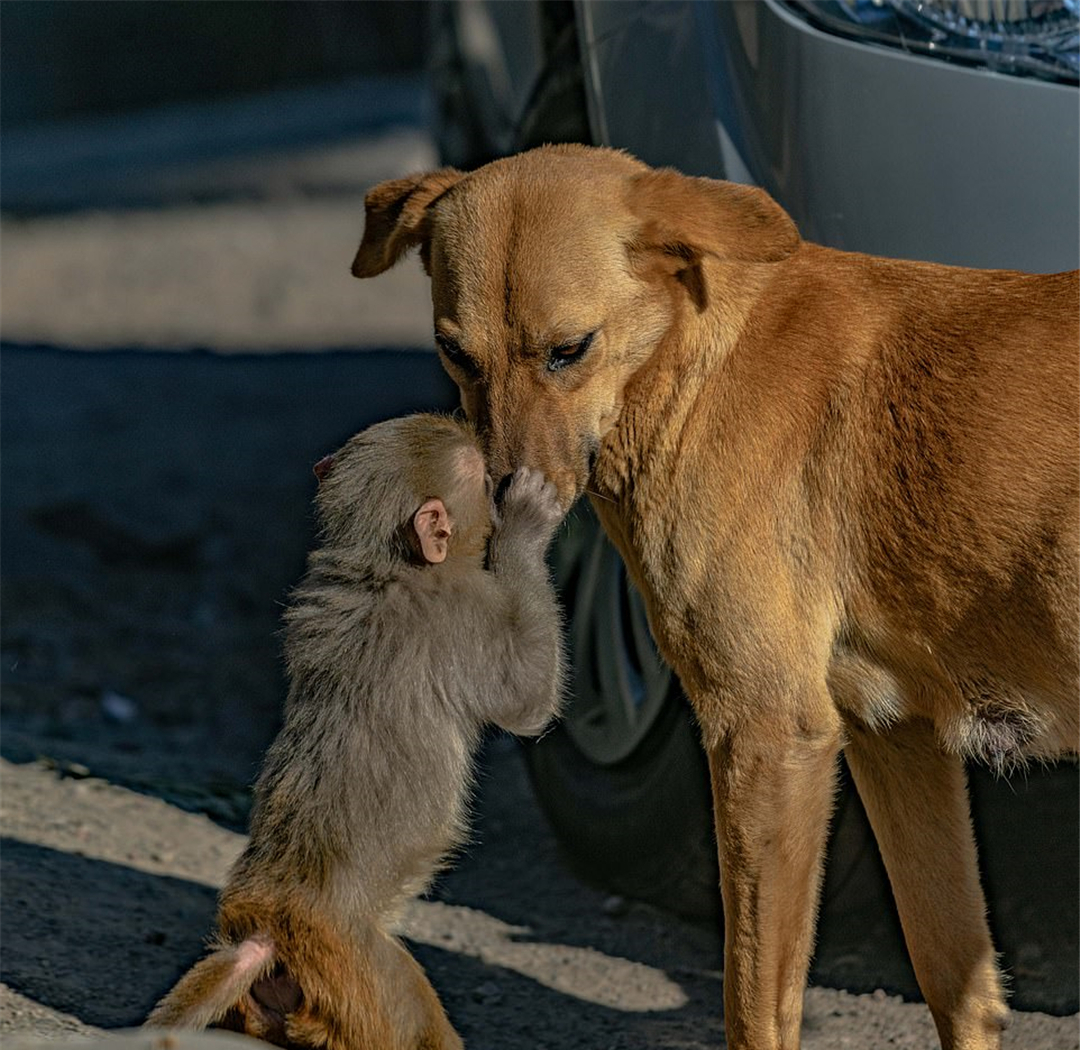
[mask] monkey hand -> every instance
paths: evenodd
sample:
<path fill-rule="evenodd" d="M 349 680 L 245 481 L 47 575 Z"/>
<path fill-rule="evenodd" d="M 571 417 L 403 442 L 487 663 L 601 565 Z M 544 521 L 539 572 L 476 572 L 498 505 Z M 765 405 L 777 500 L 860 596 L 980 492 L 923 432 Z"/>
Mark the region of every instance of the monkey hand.
<path fill-rule="evenodd" d="M 522 466 L 502 481 L 496 496 L 496 513 L 495 536 L 499 548 L 511 545 L 536 548 L 542 553 L 547 547 L 555 530 L 565 515 L 565 510 L 561 504 L 556 486 L 545 478 L 543 472 Z"/>

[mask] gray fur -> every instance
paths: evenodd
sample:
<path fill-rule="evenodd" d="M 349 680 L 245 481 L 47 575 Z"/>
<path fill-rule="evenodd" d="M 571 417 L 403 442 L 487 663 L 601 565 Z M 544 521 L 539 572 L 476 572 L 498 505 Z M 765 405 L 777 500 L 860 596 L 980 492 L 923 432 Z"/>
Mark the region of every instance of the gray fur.
<path fill-rule="evenodd" d="M 470 430 L 444 416 L 412 416 L 380 424 L 356 436 L 336 456 L 316 498 L 322 539 L 285 615 L 285 652 L 290 682 L 284 726 L 267 755 L 256 789 L 250 844 L 234 871 L 234 883 L 246 872 L 304 881 L 343 918 L 391 919 L 405 899 L 421 891 L 463 836 L 472 755 L 488 722 L 525 736 L 539 733 L 558 711 L 562 682 L 559 611 L 544 561 L 545 550 L 562 514 L 554 489 L 538 472 L 518 471 L 500 507 L 485 566 L 485 541 L 492 528 L 492 503 L 452 473 L 462 458 L 480 454 Z M 433 495 L 443 499 L 455 525 L 446 562 L 429 566 L 412 555 L 407 539 L 412 513 Z"/>

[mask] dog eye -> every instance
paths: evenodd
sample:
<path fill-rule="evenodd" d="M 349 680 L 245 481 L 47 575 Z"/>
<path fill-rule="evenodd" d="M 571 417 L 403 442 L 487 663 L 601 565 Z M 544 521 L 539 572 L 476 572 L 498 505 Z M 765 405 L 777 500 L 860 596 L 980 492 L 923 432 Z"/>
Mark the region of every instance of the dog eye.
<path fill-rule="evenodd" d="M 434 338 L 436 345 L 447 360 L 461 369 L 469 375 L 476 375 L 479 370 L 475 362 L 466 354 L 457 341 L 450 337 L 437 333 Z"/>
<path fill-rule="evenodd" d="M 550 352 L 547 367 L 549 371 L 557 371 L 578 360 L 587 352 L 593 341 L 595 333 L 591 333 L 578 342 L 565 344 L 552 348 Z"/>

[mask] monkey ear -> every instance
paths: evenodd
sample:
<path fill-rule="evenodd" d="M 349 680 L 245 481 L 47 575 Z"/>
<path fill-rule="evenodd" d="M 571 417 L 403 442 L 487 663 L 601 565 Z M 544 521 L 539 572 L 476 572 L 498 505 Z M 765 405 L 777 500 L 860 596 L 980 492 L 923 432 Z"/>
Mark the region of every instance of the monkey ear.
<path fill-rule="evenodd" d="M 324 480 L 329 473 L 334 463 L 334 456 L 330 454 L 320 459 L 312 468 L 314 474 L 320 483 Z"/>
<path fill-rule="evenodd" d="M 463 177 L 463 173 L 453 168 L 445 168 L 432 172 L 384 182 L 370 190 L 365 199 L 365 227 L 362 240 L 351 267 L 352 276 L 363 278 L 375 276 L 390 268 L 411 248 L 422 244 L 430 237 L 429 207 L 445 192 Z"/>
<path fill-rule="evenodd" d="M 430 564 L 438 564 L 446 559 L 448 551 L 448 543 L 452 530 L 451 519 L 441 499 L 434 498 L 426 501 L 414 515 L 413 524 L 420 546 L 423 558 Z"/>

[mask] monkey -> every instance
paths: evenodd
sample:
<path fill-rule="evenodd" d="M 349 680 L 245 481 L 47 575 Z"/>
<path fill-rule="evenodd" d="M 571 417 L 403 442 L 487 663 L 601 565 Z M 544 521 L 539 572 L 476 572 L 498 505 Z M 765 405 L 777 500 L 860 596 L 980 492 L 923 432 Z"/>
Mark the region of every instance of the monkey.
<path fill-rule="evenodd" d="M 405 903 L 424 890 L 464 836 L 471 761 L 487 723 L 520 735 L 538 735 L 558 713 L 563 684 L 560 612 L 543 558 L 563 512 L 555 486 L 539 472 L 523 467 L 494 487 L 473 431 L 450 417 L 422 414 L 377 423 L 316 464 L 319 540 L 284 613 L 284 649 L 288 686 L 282 727 L 267 753 L 255 787 L 249 840 L 219 896 L 215 936 L 207 956 L 193 966 L 150 1013 L 148 1027 L 224 1027 L 286 1047 L 338 1050 L 453 1050 L 463 1045 L 421 967 L 393 933 Z"/>

